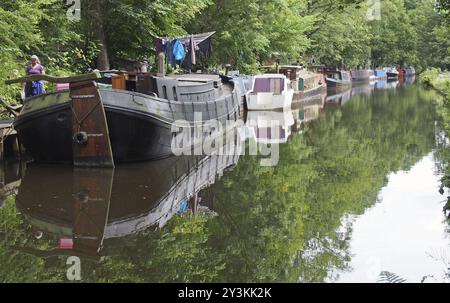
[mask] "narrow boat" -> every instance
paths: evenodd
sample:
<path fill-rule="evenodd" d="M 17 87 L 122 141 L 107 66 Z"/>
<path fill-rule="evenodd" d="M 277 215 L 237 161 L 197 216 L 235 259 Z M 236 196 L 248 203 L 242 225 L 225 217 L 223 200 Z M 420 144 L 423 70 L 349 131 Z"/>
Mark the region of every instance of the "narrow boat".
<path fill-rule="evenodd" d="M 396 67 L 387 67 L 383 69 L 386 71 L 387 79 L 390 80 L 397 80 L 399 77 L 399 72 Z"/>
<path fill-rule="evenodd" d="M 248 93 L 246 99 L 248 110 L 265 110 L 288 109 L 291 107 L 294 91 L 291 86 L 291 84 L 288 80 L 285 75 L 279 74 L 262 74 L 254 77 L 252 88 Z"/>
<path fill-rule="evenodd" d="M 366 70 L 353 70 L 351 71 L 352 81 L 355 82 L 359 82 L 363 83 L 366 82 L 370 82 L 371 78 L 372 75 L 373 77 L 373 71 L 368 69 Z"/>
<path fill-rule="evenodd" d="M 252 88 L 253 80 L 253 76 L 245 75 L 241 75 L 237 73 L 237 74 L 232 75 L 228 74 L 228 76 L 232 78 L 232 80 L 235 84 L 239 86 L 240 91 L 242 99 L 242 103 L 244 106 L 247 104 L 246 99 L 248 95 L 248 93 Z"/>
<path fill-rule="evenodd" d="M 326 91 L 327 85 L 325 78 L 323 74 L 309 71 L 299 66 L 279 66 L 279 73 L 285 75 L 287 79 L 291 81 L 291 85 L 294 90 L 293 102 L 303 102 L 307 100 L 316 98 Z"/>
<path fill-rule="evenodd" d="M 334 70 L 328 70 L 326 74 L 327 78 L 326 77 L 327 87 L 330 89 L 334 91 L 339 91 L 348 89 L 352 84 L 350 72 L 346 71 Z"/>
<path fill-rule="evenodd" d="M 387 78 L 387 74 L 385 70 L 375 70 L 374 72 L 374 76 L 375 80 L 386 80 Z"/>
<path fill-rule="evenodd" d="M 133 85 L 135 91 L 129 90 L 125 86 L 121 89 L 97 89 L 105 112 L 110 143 L 115 163 L 154 160 L 173 155 L 174 138 L 184 129 L 202 125 L 205 121 L 214 120 L 224 123 L 228 120 L 238 120 L 240 116 L 241 97 L 238 86 L 227 78 L 216 75 L 189 74 L 175 77 L 160 77 L 145 75 Z M 14 126 L 23 145 L 36 162 L 49 163 L 74 163 L 74 145 L 83 144 L 83 139 L 89 140 L 97 134 L 85 134 L 84 139 L 81 132 L 74 135 L 74 123 L 82 122 L 83 116 L 77 117 L 73 112 L 71 99 L 85 96 L 73 96 L 68 89 L 48 94 L 33 97 L 26 100 L 22 111 L 15 121 Z M 189 145 L 198 144 L 202 139 L 193 138 L 183 143 Z"/>
<path fill-rule="evenodd" d="M 257 111 L 249 112 L 248 115 L 246 125 L 251 138 L 255 140 L 256 142 L 266 144 L 282 144 L 288 142 L 289 139 L 292 133 L 291 128 L 295 122 L 292 109 L 288 111 Z"/>
<path fill-rule="evenodd" d="M 404 76 L 407 77 L 411 77 L 416 75 L 416 72 L 414 67 L 408 67 L 404 69 Z"/>

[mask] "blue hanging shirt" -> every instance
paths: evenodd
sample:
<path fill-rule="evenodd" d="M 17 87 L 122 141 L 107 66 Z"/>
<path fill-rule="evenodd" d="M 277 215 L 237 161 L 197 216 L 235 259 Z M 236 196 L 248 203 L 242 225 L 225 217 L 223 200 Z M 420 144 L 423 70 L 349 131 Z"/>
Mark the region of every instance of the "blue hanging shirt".
<path fill-rule="evenodd" d="M 183 44 L 179 41 L 181 40 L 176 40 L 173 46 L 173 54 L 175 58 L 175 60 L 180 61 L 184 59 L 185 57 L 185 50 Z"/>

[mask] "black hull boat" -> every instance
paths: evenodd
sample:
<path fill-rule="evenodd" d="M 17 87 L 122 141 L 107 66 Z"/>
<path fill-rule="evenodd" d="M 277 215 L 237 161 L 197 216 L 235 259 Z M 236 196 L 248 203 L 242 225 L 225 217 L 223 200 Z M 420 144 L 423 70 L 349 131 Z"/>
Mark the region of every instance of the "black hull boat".
<path fill-rule="evenodd" d="M 383 69 L 386 71 L 387 76 L 387 80 L 390 81 L 395 81 L 399 79 L 399 72 L 396 67 L 387 67 Z"/>
<path fill-rule="evenodd" d="M 398 80 L 399 76 L 399 73 L 397 72 L 387 72 L 387 79 L 390 80 Z"/>
<path fill-rule="evenodd" d="M 327 78 L 327 87 L 332 90 L 337 90 L 341 89 L 343 90 L 348 89 L 351 85 L 351 81 L 345 81 L 337 79 L 331 78 Z"/>
<path fill-rule="evenodd" d="M 348 90 L 348 88 L 352 86 L 351 76 L 350 72 L 344 71 L 327 71 L 327 76 L 326 80 L 328 89 L 332 91 L 339 91 Z"/>
<path fill-rule="evenodd" d="M 201 126 L 205 121 L 216 120 L 225 125 L 227 120 L 235 121 L 239 119 L 242 105 L 239 88 L 226 78 L 220 78 L 214 75 L 187 75 L 179 78 L 153 77 L 154 91 L 151 95 L 124 90 L 108 89 L 99 89 L 100 94 L 105 111 L 112 151 L 115 163 L 143 161 L 159 159 L 173 155 L 173 139 L 177 134 L 174 130 L 188 127 L 190 131 L 195 126 Z M 73 133 L 73 118 L 69 90 L 45 95 L 37 96 L 27 100 L 21 113 L 14 123 L 20 140 L 27 152 L 36 162 L 47 163 L 72 163 L 74 138 Z M 196 141 L 193 137 L 189 145 L 201 143 L 202 137 Z M 184 123 L 178 125 L 179 120 Z"/>

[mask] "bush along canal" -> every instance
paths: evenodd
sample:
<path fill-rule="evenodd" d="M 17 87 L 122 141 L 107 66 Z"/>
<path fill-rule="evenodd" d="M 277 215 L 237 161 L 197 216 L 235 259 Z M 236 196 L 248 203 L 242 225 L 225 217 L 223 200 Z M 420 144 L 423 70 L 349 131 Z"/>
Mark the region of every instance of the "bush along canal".
<path fill-rule="evenodd" d="M 402 282 L 444 282 L 449 280 L 450 230 L 444 211 L 447 187 L 439 188 L 448 168 L 448 140 L 435 106 L 439 95 L 418 85 L 401 85 L 397 81 L 393 83 L 364 84 L 336 94 L 303 103 L 286 112 L 257 112 L 248 114 L 244 131 L 233 131 L 226 142 L 227 154 L 214 150 L 207 156 L 187 155 L 143 163 L 121 165 L 112 170 L 74 169 L 70 166 L 56 166 L 8 161 L 3 163 L 0 217 L 0 282 L 80 280 L 84 282 Z M 247 152 L 255 142 L 269 142 L 279 148 L 278 160 L 274 166 L 261 165 L 262 156 L 252 156 Z M 260 130 L 268 126 L 262 122 L 268 117 L 275 117 L 284 124 L 277 127 L 278 138 L 269 137 Z M 68 273 L 70 256 L 75 256 L 82 266 L 80 276 Z"/>

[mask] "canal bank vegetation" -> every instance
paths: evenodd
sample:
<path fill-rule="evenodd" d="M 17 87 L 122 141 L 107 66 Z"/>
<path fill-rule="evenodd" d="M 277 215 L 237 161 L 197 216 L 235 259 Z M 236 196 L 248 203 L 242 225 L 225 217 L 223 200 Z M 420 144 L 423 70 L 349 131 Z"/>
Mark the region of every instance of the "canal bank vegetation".
<path fill-rule="evenodd" d="M 382 0 L 379 21 L 376 13 L 366 0 L 311 1 L 303 0 L 271 0 L 267 1 L 249 0 L 131 0 L 113 1 L 109 0 L 81 1 L 81 21 L 71 21 L 66 18 L 67 8 L 65 1 L 55 0 L 2 0 L 0 6 L 0 79 L 22 75 L 27 61 L 32 54 L 37 54 L 50 74 L 59 75 L 85 72 L 90 69 L 107 70 L 113 68 L 123 68 L 146 60 L 153 68 L 155 60 L 154 38 L 158 36 L 173 36 L 206 31 L 217 31 L 212 40 L 214 52 L 209 64 L 202 62 L 200 67 L 212 69 L 223 64 L 230 64 L 244 73 L 255 73 L 258 66 L 277 60 L 286 63 L 296 62 L 325 64 L 331 66 L 354 68 L 369 66 L 378 67 L 401 64 L 416 66 L 418 71 L 431 67 L 448 68 L 450 61 L 448 54 L 449 25 L 444 21 L 449 12 L 445 5 L 446 1 L 424 0 Z M 0 80 L 0 94 L 12 101 L 19 93 L 19 88 L 7 87 Z"/>
<path fill-rule="evenodd" d="M 442 195 L 445 193 L 445 188 L 450 189 L 450 147 L 447 142 L 450 135 L 450 72 L 446 71 L 442 71 L 439 69 L 429 69 L 420 76 L 420 81 L 426 88 L 434 90 L 439 96 L 435 101 L 437 112 L 439 116 L 440 124 L 443 133 L 438 138 L 438 147 L 437 156 L 440 160 L 441 164 L 439 168 L 444 175 L 442 180 L 441 191 Z M 449 212 L 449 220 L 450 218 L 450 196 L 448 196 L 446 205 L 444 207 L 444 212 Z"/>

